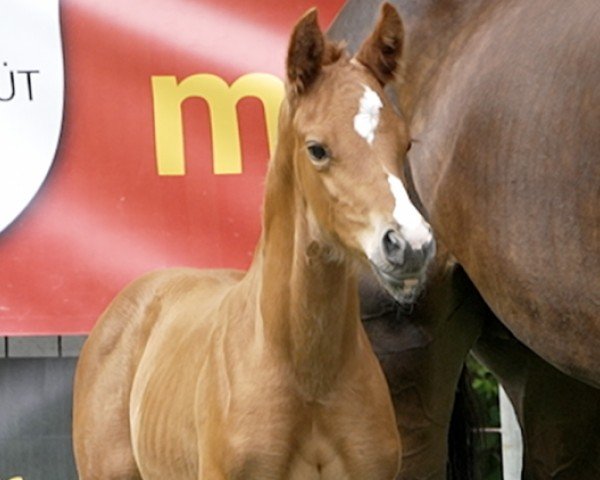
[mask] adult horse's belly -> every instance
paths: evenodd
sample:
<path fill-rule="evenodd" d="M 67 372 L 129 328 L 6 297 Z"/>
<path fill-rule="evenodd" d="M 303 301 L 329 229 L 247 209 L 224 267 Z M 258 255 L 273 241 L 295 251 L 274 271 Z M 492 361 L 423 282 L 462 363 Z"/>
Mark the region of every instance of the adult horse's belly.
<path fill-rule="evenodd" d="M 535 1 L 499 7 L 441 64 L 436 81 L 417 109 L 411 133 L 416 140 L 409 156 L 415 185 L 438 237 L 459 260 L 496 315 L 523 342 L 560 369 L 598 387 L 600 382 L 600 133 L 600 23 L 592 20 L 600 15 L 600 5 L 588 2 L 555 2 L 549 10 L 546 2 Z"/>
<path fill-rule="evenodd" d="M 540 198 L 535 201 L 517 192 L 500 192 L 488 178 L 464 178 L 456 182 L 456 193 L 446 192 L 439 201 L 440 210 L 449 209 L 432 222 L 441 242 L 445 243 L 463 267 L 494 313 L 519 339 L 548 361 L 567 373 L 600 388 L 600 270 L 598 266 L 599 252 L 592 252 L 590 247 L 598 235 L 585 235 L 586 226 L 579 224 L 585 220 L 571 209 L 559 207 L 562 202 L 544 193 L 544 189 L 553 190 L 553 185 L 538 185 Z M 458 191 L 466 195 L 469 189 L 464 183 L 488 185 L 491 190 L 474 192 L 467 198 L 457 199 Z M 522 193 L 528 187 L 521 183 Z"/>

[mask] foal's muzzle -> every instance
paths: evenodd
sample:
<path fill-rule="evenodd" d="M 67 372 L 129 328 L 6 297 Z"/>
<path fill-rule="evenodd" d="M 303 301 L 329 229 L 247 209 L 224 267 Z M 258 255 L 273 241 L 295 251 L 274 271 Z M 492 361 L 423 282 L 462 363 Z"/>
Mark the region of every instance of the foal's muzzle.
<path fill-rule="evenodd" d="M 435 255 L 435 242 L 432 236 L 424 242 L 416 246 L 411 245 L 404 237 L 398 228 L 389 228 L 382 236 L 378 254 L 371 258 L 371 262 L 380 279 L 388 291 L 400 302 L 406 303 L 414 300 L 422 290 L 425 280 L 426 271 L 430 262 Z"/>
<path fill-rule="evenodd" d="M 427 242 L 415 249 L 405 240 L 402 237 L 396 230 L 390 229 L 384 235 L 382 239 L 382 248 L 385 259 L 393 269 L 398 271 L 399 276 L 409 276 L 420 272 L 426 265 L 433 256 L 435 252 L 435 244 L 433 237 Z"/>

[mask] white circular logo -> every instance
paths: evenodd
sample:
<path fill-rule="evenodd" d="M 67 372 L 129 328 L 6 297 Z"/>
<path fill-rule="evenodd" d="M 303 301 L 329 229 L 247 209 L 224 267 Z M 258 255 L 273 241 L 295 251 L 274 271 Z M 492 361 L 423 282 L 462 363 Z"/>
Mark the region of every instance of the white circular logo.
<path fill-rule="evenodd" d="M 28 206 L 44 181 L 53 162 L 59 140 L 62 123 L 64 98 L 64 73 L 59 14 L 59 0 L 3 0 L 0 21 L 0 233 Z"/>

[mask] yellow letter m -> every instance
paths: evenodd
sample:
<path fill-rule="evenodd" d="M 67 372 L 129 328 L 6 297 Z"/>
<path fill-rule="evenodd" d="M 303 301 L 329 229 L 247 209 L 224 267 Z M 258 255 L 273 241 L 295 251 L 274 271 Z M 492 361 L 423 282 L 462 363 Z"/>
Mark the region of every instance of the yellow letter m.
<path fill-rule="evenodd" d="M 239 100 L 249 96 L 256 97 L 263 102 L 269 146 L 271 153 L 275 147 L 279 108 L 284 92 L 282 81 L 273 75 L 258 73 L 252 73 L 240 77 L 230 86 L 220 77 L 210 74 L 196 74 L 183 79 L 179 84 L 174 76 L 153 76 L 152 83 L 154 110 L 155 144 L 158 175 L 185 175 L 184 141 L 181 108 L 183 101 L 191 97 L 199 97 L 205 99 L 208 104 L 211 122 L 213 151 L 213 170 L 215 174 L 242 174 L 242 165 L 240 137 L 236 107 Z"/>

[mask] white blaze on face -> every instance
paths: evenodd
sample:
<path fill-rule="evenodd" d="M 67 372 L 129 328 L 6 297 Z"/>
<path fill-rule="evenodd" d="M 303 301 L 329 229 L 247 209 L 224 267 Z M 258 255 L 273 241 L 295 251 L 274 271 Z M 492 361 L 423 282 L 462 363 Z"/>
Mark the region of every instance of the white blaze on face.
<path fill-rule="evenodd" d="M 363 84 L 365 90 L 360 100 L 359 109 L 354 118 L 354 130 L 370 144 L 371 146 L 374 140 L 375 134 L 379 121 L 379 112 L 383 105 L 381 99 L 377 93 L 369 87 Z"/>
<path fill-rule="evenodd" d="M 401 228 L 401 232 L 413 249 L 419 249 L 432 240 L 431 230 L 429 226 L 412 203 L 400 179 L 392 175 L 388 175 L 388 181 L 393 195 L 395 199 L 395 207 L 393 213 L 394 218 Z"/>

